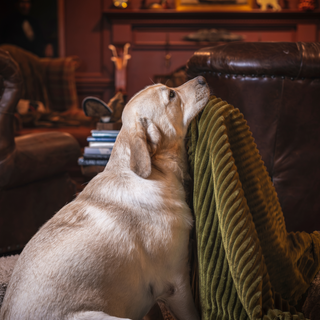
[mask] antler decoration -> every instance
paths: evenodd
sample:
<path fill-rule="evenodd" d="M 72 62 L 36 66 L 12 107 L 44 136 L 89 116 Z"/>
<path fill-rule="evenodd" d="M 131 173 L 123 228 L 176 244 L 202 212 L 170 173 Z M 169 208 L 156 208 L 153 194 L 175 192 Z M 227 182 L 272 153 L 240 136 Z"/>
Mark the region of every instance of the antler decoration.
<path fill-rule="evenodd" d="M 128 44 L 127 42 L 124 47 L 123 60 L 123 67 L 125 68 L 127 64 L 127 62 L 131 57 L 132 56 L 128 54 L 128 50 L 130 46 L 129 42 Z"/>
<path fill-rule="evenodd" d="M 130 46 L 129 42 L 128 44 L 127 42 L 124 46 L 122 58 L 121 56 L 118 56 L 117 51 L 114 45 L 111 45 L 111 44 L 107 47 L 111 50 L 113 54 L 113 58 L 112 56 L 111 59 L 115 64 L 117 70 L 121 70 L 126 68 L 127 64 L 127 62 L 131 57 L 132 56 L 128 54 L 128 50 Z"/>

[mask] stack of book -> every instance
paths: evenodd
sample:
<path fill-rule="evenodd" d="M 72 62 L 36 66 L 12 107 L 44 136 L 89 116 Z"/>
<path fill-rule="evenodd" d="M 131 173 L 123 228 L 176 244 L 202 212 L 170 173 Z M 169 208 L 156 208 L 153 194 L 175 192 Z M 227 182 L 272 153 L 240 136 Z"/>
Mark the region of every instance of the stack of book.
<path fill-rule="evenodd" d="M 87 166 L 101 166 L 105 167 L 108 161 L 112 151 L 115 142 L 119 132 L 119 130 L 91 130 L 91 136 L 88 137 L 87 140 L 89 144 L 88 146 L 84 148 L 84 152 L 83 157 L 78 158 L 78 164 L 84 167 Z"/>

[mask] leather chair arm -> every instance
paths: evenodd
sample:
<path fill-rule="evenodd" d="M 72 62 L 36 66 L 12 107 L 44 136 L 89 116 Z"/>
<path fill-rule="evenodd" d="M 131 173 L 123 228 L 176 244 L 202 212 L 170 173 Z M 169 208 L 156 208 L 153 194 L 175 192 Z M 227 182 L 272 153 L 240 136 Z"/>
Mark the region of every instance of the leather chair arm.
<path fill-rule="evenodd" d="M 7 157 L 13 151 L 15 146 L 14 139 L 14 126 L 13 128 L 14 113 L 16 106 L 19 100 L 21 91 L 22 79 L 17 63 L 12 59 L 8 52 L 0 49 L 0 161 Z"/>
<path fill-rule="evenodd" d="M 56 132 L 45 132 L 47 133 L 30 134 L 16 138 L 16 149 L 6 159 L 0 162 L 0 189 L 7 189 L 50 177 L 66 171 L 66 166 L 73 163 L 74 164 L 81 155 L 80 147 L 77 141 L 70 135 L 66 133 Z"/>
<path fill-rule="evenodd" d="M 265 42 L 254 42 L 250 43 L 240 42 L 233 42 L 228 44 L 205 48 L 201 49 L 195 53 L 188 63 L 187 68 L 187 72 L 190 77 L 197 75 L 202 72 L 213 72 L 227 74 L 241 74 L 256 76 L 283 76 L 295 78 L 318 78 L 320 74 L 320 43 L 286 42 L 279 43 Z"/>

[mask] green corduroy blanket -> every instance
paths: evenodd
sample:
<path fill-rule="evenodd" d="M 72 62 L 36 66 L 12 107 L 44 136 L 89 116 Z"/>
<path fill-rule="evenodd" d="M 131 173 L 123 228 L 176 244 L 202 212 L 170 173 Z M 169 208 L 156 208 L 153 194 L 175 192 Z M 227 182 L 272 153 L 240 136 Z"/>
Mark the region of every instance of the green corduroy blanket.
<path fill-rule="evenodd" d="M 307 290 L 320 268 L 320 235 L 317 231 L 311 234 L 303 232 L 287 233 L 283 214 L 274 187 L 264 165 L 249 128 L 239 110 L 219 99 L 212 97 L 203 112 L 191 124 L 188 135 L 188 155 L 194 182 L 193 191 L 193 206 L 195 217 L 195 237 L 197 245 L 198 283 L 200 306 L 202 320 L 283 319 L 304 319 L 303 315 L 296 311 L 298 301 Z"/>

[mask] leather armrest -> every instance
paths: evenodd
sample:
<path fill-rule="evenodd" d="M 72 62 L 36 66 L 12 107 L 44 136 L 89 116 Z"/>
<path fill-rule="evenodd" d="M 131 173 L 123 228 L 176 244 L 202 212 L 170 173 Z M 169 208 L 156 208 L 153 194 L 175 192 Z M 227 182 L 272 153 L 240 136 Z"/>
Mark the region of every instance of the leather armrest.
<path fill-rule="evenodd" d="M 15 146 L 14 142 L 13 125 L 13 120 L 15 108 L 18 101 L 20 97 L 21 91 L 22 80 L 18 65 L 11 57 L 9 53 L 5 51 L 0 49 L 0 161 L 6 157 L 8 153 L 11 153 Z"/>
<path fill-rule="evenodd" d="M 194 55 L 189 61 L 187 65 L 187 73 L 192 77 L 202 72 L 213 72 L 227 74 L 236 74 L 274 76 L 285 76 L 295 78 L 318 78 L 320 74 L 320 43 L 286 42 L 279 42 L 275 43 L 269 42 L 233 42 L 227 44 L 200 49 Z"/>
<path fill-rule="evenodd" d="M 0 162 L 0 188 L 6 189 L 22 185 L 52 176 L 65 171 L 68 164 L 72 163 L 76 163 L 78 158 L 81 154 L 80 146 L 76 140 L 70 135 L 66 133 L 56 132 L 43 133 L 26 135 L 15 139 L 16 145 L 15 150 Z"/>

